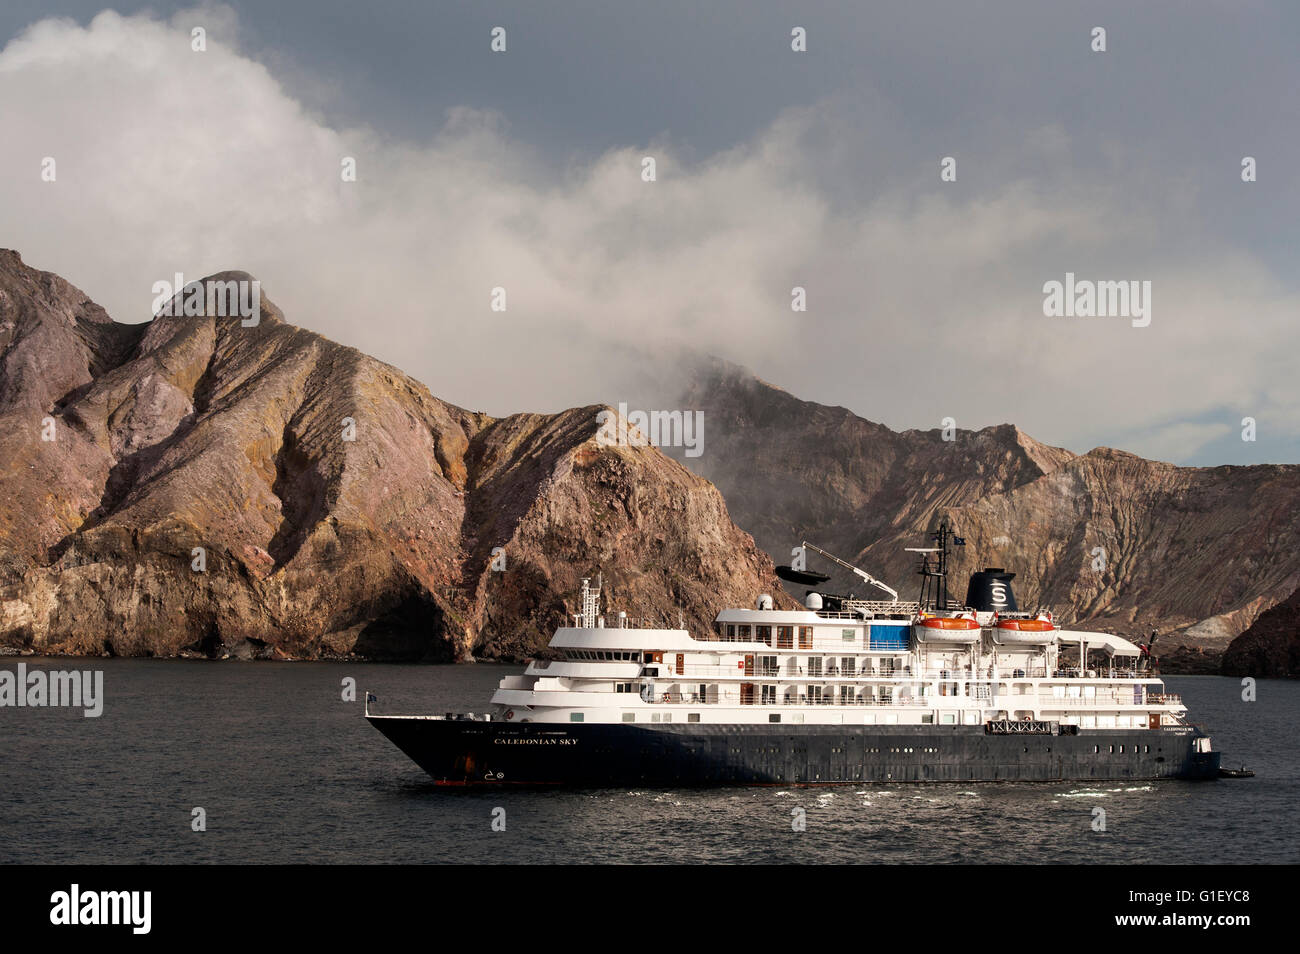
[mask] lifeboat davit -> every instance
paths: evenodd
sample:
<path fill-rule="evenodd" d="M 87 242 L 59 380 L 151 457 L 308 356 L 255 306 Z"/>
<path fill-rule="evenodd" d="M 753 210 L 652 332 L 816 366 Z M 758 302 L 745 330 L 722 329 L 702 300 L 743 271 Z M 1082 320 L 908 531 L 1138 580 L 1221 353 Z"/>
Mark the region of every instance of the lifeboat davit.
<path fill-rule="evenodd" d="M 948 617 L 926 616 L 918 620 L 913 629 L 919 642 L 926 643 L 957 644 L 972 644 L 980 640 L 982 628 L 976 620 L 965 616 Z"/>
<path fill-rule="evenodd" d="M 1050 618 L 1040 617 L 1033 618 L 1021 618 L 999 619 L 993 629 L 993 642 L 1003 645 L 1043 645 L 1056 641 L 1057 628 Z"/>

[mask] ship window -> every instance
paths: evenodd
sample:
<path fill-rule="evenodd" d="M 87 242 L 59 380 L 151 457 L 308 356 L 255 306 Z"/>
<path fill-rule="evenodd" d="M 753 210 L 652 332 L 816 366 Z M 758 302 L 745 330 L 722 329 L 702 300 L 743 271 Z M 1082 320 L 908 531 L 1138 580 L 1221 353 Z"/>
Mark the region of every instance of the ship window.
<path fill-rule="evenodd" d="M 923 713 L 921 716 L 921 724 L 932 724 L 934 721 L 934 717 L 932 713 Z"/>
<path fill-rule="evenodd" d="M 777 723 L 781 722 L 781 713 L 771 713 L 768 718 L 770 723 Z"/>
<path fill-rule="evenodd" d="M 635 722 L 635 713 L 630 712 L 626 712 L 622 714 L 622 722 Z"/>
<path fill-rule="evenodd" d="M 799 626 L 799 648 L 804 649 L 812 649 L 812 626 Z"/>
<path fill-rule="evenodd" d="M 777 687 L 774 685 L 762 685 L 761 690 L 761 705 L 775 705 L 777 701 Z"/>
<path fill-rule="evenodd" d="M 700 713 L 688 713 L 688 722 L 697 723 L 701 721 L 700 717 Z"/>
<path fill-rule="evenodd" d="M 942 716 L 942 724 L 955 724 L 955 713 L 943 713 Z"/>
<path fill-rule="evenodd" d="M 807 671 L 809 676 L 820 676 L 822 673 L 822 661 L 821 657 L 810 657 L 808 661 Z"/>
<path fill-rule="evenodd" d="M 728 624 L 726 628 L 726 634 L 729 639 L 734 639 L 736 635 L 736 626 L 733 624 Z"/>
<path fill-rule="evenodd" d="M 853 629 L 842 629 L 842 641 L 849 642 L 855 641 L 856 631 Z"/>
<path fill-rule="evenodd" d="M 666 723 L 672 721 L 672 713 L 670 712 L 663 713 L 663 717 L 662 721 Z"/>
<path fill-rule="evenodd" d="M 580 712 L 570 712 L 570 722 L 584 722 L 584 713 Z"/>
<path fill-rule="evenodd" d="M 856 668 L 856 661 L 854 657 L 841 657 L 841 670 L 844 676 L 854 676 Z"/>
<path fill-rule="evenodd" d="M 788 649 L 793 648 L 793 626 L 777 626 L 777 648 L 783 648 Z"/>
<path fill-rule="evenodd" d="M 743 641 L 749 641 L 751 638 L 751 626 L 746 624 L 736 626 L 738 638 Z"/>

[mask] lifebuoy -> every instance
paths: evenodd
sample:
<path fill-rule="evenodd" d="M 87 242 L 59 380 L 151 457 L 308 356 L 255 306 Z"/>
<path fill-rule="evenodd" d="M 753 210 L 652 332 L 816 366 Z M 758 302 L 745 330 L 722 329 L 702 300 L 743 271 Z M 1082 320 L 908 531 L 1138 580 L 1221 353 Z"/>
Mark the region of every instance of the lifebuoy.
<path fill-rule="evenodd" d="M 514 714 L 513 710 L 507 710 L 505 713 L 505 720 L 511 720 L 514 718 Z"/>
<path fill-rule="evenodd" d="M 738 669 L 742 670 L 745 668 L 745 664 L 743 660 L 739 660 L 741 661 L 738 661 Z"/>

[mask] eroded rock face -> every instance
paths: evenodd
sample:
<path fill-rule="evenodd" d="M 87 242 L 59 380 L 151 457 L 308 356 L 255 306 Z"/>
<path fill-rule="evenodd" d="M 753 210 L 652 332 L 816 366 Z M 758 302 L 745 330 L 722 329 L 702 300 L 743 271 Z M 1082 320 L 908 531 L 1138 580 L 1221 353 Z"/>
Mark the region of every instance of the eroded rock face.
<path fill-rule="evenodd" d="M 954 558 L 951 589 L 961 599 L 969 573 L 981 566 L 1003 566 L 1018 573 L 1014 586 L 1023 604 L 1047 603 L 1076 625 L 1144 637 L 1159 629 L 1157 653 L 1169 661 L 1184 644 L 1189 657 L 1216 656 L 1262 612 L 1300 586 L 1300 467 L 1280 466 L 1181 468 L 1102 447 L 1082 456 L 1041 444 L 1009 425 L 956 433 L 956 440 L 944 441 L 940 430 L 895 432 L 845 411 L 801 401 L 731 365 L 714 361 L 700 367 L 680 406 L 705 410 L 708 438 L 703 456 L 683 461 L 723 490 L 734 518 L 779 562 L 789 562 L 790 549 L 805 538 L 860 565 L 909 596 L 916 594 L 916 557 L 902 548 L 926 545 L 924 535 L 946 513 L 968 543 Z"/>
<path fill-rule="evenodd" d="M 184 651 L 302 657 L 348 653 L 387 659 L 448 659 L 538 652 L 567 615 L 582 577 L 604 570 L 608 607 L 639 615 L 683 616 L 689 625 L 706 627 L 721 604 L 748 605 L 758 592 L 776 590 L 770 560 L 730 520 L 718 490 L 650 447 L 601 447 L 596 441 L 598 407 L 497 420 L 447 404 L 393 367 L 291 325 L 265 296 L 259 325 L 246 328 L 237 317 L 158 317 L 144 326 L 117 325 L 81 292 L 56 276 L 29 268 L 12 252 L 0 253 L 0 493 L 0 644 L 43 651 L 169 656 Z M 218 280 L 250 279 L 242 273 L 223 273 Z"/>
<path fill-rule="evenodd" d="M 1226 675 L 1239 676 L 1251 675 L 1261 677 L 1300 677 L 1300 589 L 1287 599 L 1262 613 L 1249 628 L 1232 642 L 1223 656 L 1222 672 Z"/>

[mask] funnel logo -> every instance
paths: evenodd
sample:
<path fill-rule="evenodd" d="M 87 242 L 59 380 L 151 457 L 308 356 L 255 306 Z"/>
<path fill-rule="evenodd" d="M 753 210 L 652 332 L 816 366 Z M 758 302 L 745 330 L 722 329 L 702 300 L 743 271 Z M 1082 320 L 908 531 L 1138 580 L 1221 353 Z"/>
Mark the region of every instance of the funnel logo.
<path fill-rule="evenodd" d="M 995 582 L 991 584 L 991 599 L 994 606 L 1004 606 L 1008 604 L 1008 596 L 1006 586 L 1003 582 Z"/>

